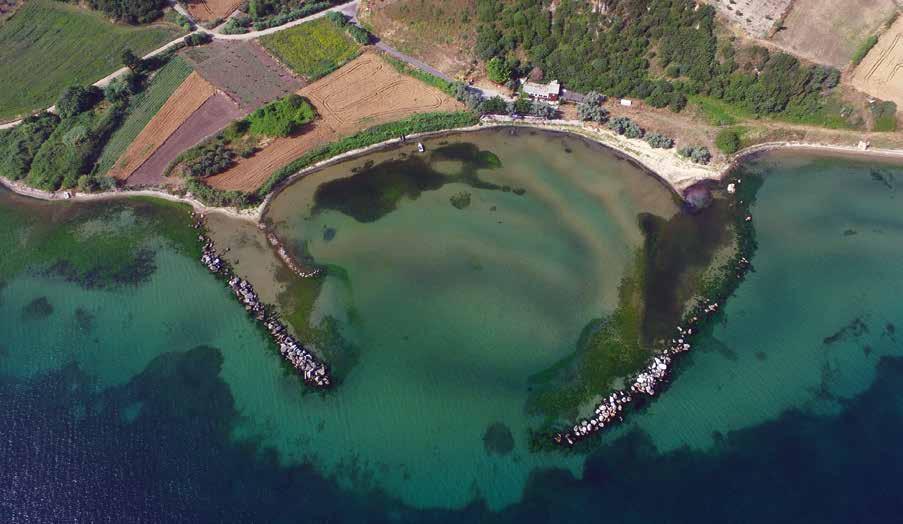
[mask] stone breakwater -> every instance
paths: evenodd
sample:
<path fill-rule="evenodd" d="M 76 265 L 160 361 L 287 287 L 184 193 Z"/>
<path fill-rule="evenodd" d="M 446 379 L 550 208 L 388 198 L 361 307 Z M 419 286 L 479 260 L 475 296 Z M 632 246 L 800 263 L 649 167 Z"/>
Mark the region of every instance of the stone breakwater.
<path fill-rule="evenodd" d="M 231 266 L 217 254 L 213 241 L 201 233 L 198 238 L 203 244 L 202 254 L 200 260 L 210 271 L 225 278 L 229 287 L 251 316 L 265 327 L 274 341 L 278 346 L 281 354 L 302 376 L 305 383 L 312 387 L 323 389 L 331 385 L 330 373 L 326 364 L 320 361 L 297 340 L 290 334 L 285 326 L 273 312 L 262 302 L 250 283 L 234 275 Z M 204 227 L 203 217 L 198 217 L 193 227 L 200 229 Z"/>
<path fill-rule="evenodd" d="M 641 400 L 651 399 L 666 386 L 672 369 L 677 357 L 691 350 L 690 338 L 699 331 L 699 325 L 706 318 L 718 313 L 720 306 L 719 301 L 702 298 L 686 317 L 682 324 L 677 326 L 667 348 L 649 360 L 644 368 L 626 381 L 629 386 L 610 394 L 596 406 L 592 416 L 582 419 L 566 431 L 554 433 L 551 438 L 555 444 L 562 446 L 571 446 L 623 420 L 624 411 L 629 406 Z M 726 269 L 731 269 L 735 278 L 734 282 L 739 282 L 752 267 L 749 260 L 741 245 L 741 253 Z M 727 192 L 732 195 L 736 192 L 736 188 L 740 183 L 739 179 L 727 185 Z M 752 216 L 744 211 L 740 216 L 742 223 L 749 224 L 752 220 Z M 722 293 L 722 297 L 726 300 L 726 293 Z M 743 205 L 741 200 L 736 204 Z"/>
<path fill-rule="evenodd" d="M 302 278 L 314 278 L 320 276 L 324 273 L 324 269 L 317 267 L 309 267 L 303 266 L 294 259 L 278 238 L 273 232 L 267 231 L 266 238 L 284 264 L 295 274 Z M 262 223 L 259 228 L 264 228 Z"/>

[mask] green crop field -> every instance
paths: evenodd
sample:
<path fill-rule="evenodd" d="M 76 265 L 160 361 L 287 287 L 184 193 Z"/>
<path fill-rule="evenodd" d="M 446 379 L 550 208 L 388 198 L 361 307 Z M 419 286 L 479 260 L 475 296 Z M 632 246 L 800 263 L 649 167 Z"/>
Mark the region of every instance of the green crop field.
<path fill-rule="evenodd" d="M 98 164 L 98 174 L 106 174 L 116 161 L 168 99 L 175 90 L 189 75 L 193 70 L 183 58 L 175 57 L 154 76 L 150 85 L 142 92 L 134 96 L 130 102 L 127 115 L 121 126 L 111 137 L 104 149 Z"/>
<path fill-rule="evenodd" d="M 259 41 L 286 65 L 310 80 L 322 77 L 333 71 L 358 54 L 361 47 L 350 38 L 346 32 L 324 17 L 274 34 L 262 37 Z"/>
<path fill-rule="evenodd" d="M 175 25 L 160 22 L 149 26 L 136 27 L 111 23 L 102 14 L 51 0 L 30 0 L 11 18 L 0 25 L 0 76 L 3 80 L 3 87 L 0 91 L 0 121 L 12 119 L 17 116 L 53 105 L 66 86 L 77 84 L 91 84 L 119 68 L 123 49 L 131 48 L 138 54 L 145 54 L 175 38 L 184 32 Z"/>

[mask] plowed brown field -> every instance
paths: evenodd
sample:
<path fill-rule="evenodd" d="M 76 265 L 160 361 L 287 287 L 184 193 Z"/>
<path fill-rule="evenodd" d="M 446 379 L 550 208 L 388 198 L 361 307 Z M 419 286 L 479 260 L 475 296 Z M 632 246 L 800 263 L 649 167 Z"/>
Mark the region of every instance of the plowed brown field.
<path fill-rule="evenodd" d="M 215 88 L 194 71 L 173 93 L 160 110 L 150 121 L 110 170 L 109 175 L 121 180 L 125 180 L 146 161 L 150 158 L 153 154 L 207 99 L 216 94 Z"/>
<path fill-rule="evenodd" d="M 192 17 L 199 21 L 207 21 L 226 18 L 241 5 L 242 0 L 196 0 L 188 3 L 187 8 Z"/>
<path fill-rule="evenodd" d="M 250 158 L 241 160 L 228 171 L 206 179 L 209 185 L 219 189 L 251 192 L 261 186 L 273 172 L 315 147 L 379 124 L 396 121 L 420 112 L 455 111 L 464 109 L 463 105 L 441 91 L 418 80 L 398 72 L 375 53 L 365 53 L 337 71 L 298 91 L 303 96 L 308 97 L 318 111 L 319 118 L 300 135 L 277 140 Z"/>

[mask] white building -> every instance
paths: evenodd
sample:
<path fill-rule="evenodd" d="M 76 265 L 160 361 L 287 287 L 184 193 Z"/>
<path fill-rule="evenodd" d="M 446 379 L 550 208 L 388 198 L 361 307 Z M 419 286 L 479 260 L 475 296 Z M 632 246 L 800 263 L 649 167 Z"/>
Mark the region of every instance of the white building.
<path fill-rule="evenodd" d="M 557 80 L 553 80 L 547 84 L 542 84 L 531 82 L 525 82 L 523 85 L 523 89 L 524 93 L 533 98 L 552 101 L 557 101 L 561 91 L 561 86 Z"/>

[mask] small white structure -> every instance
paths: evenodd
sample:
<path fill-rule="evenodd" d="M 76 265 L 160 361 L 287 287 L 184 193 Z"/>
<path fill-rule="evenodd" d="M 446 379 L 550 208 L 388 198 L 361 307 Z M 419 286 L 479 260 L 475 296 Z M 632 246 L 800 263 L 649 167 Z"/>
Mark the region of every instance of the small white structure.
<path fill-rule="evenodd" d="M 541 84 L 533 82 L 525 82 L 523 85 L 523 89 L 524 93 L 533 98 L 537 99 L 553 101 L 558 101 L 561 90 L 561 85 L 556 79 L 546 84 Z"/>
<path fill-rule="evenodd" d="M 858 144 L 858 149 L 863 151 L 867 150 L 870 146 L 870 142 L 866 141 L 859 141 Z"/>
<path fill-rule="evenodd" d="M 632 100 L 628 99 L 620 99 L 620 105 L 623 106 L 628 107 L 632 106 Z"/>

